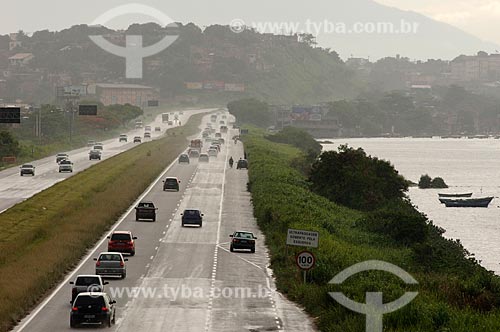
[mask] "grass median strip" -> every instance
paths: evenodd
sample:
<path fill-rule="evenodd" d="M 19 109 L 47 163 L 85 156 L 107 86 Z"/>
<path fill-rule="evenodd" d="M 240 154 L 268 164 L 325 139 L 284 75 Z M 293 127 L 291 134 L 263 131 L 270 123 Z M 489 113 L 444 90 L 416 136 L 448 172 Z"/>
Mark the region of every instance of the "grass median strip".
<path fill-rule="evenodd" d="M 187 146 L 187 137 L 196 134 L 203 115 L 194 115 L 185 126 L 168 130 L 168 137 L 142 144 L 128 151 L 106 160 L 46 190 L 0 214 L 0 331 L 7 331 L 33 307 L 81 258 L 85 253 L 126 210 L 133 202 L 151 183 Z"/>

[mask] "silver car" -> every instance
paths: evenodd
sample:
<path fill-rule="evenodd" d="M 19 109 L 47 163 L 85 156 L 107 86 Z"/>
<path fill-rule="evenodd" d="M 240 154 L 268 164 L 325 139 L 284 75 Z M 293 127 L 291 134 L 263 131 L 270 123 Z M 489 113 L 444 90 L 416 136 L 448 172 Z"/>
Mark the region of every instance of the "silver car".
<path fill-rule="evenodd" d="M 64 172 L 73 172 L 73 162 L 67 159 L 66 159 L 59 162 L 59 173 Z"/>
<path fill-rule="evenodd" d="M 98 258 L 94 258 L 94 261 L 96 261 L 95 274 L 97 275 L 116 276 L 120 276 L 122 279 L 126 277 L 126 266 L 125 262 L 129 259 L 124 258 L 122 254 L 117 252 L 101 252 Z"/>

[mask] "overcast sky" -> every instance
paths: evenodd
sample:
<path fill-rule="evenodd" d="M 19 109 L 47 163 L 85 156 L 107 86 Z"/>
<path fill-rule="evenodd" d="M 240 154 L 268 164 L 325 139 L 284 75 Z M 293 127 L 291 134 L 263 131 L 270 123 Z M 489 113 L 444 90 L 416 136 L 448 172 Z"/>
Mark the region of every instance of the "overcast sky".
<path fill-rule="evenodd" d="M 402 0 L 376 0 L 377 2 L 401 9 L 415 11 L 440 21 L 446 22 L 472 34 L 484 40 L 494 42 L 500 45 L 500 0 Z"/>
<path fill-rule="evenodd" d="M 22 1 L 3 1 L 0 7 L 3 15 L 0 21 L 0 34 L 4 34 L 22 29 L 27 32 L 32 32 L 45 29 L 58 30 L 82 23 L 88 24 L 108 9 L 118 5 L 129 3 L 134 1 L 112 0 L 86 0 L 82 1 L 60 0 L 43 1 L 39 0 L 26 0 Z M 500 0 L 376 0 L 377 2 L 399 8 L 418 12 L 453 25 L 479 37 L 484 40 L 500 43 Z M 210 10 L 222 10 L 217 7 L 217 1 L 198 1 L 199 5 L 186 7 L 185 1 L 157 0 L 135 0 L 135 2 L 152 6 L 166 13 L 176 21 L 186 22 L 190 20 L 190 13 L 194 13 L 196 17 L 210 17 Z M 202 22 L 203 24 L 210 23 L 219 23 L 226 24 L 230 22 Z M 236 5 L 241 0 L 233 0 Z M 292 1 L 289 6 L 294 6 Z M 254 1 L 256 7 L 258 1 Z"/>

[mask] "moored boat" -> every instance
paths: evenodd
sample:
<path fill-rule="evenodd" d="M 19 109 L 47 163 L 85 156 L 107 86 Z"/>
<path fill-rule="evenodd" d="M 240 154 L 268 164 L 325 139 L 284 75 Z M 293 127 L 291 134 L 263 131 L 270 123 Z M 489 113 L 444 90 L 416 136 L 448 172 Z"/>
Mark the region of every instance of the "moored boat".
<path fill-rule="evenodd" d="M 439 197 L 450 198 L 456 198 L 467 197 L 471 197 L 472 195 L 472 193 L 438 193 Z"/>
<path fill-rule="evenodd" d="M 446 207 L 488 207 L 488 206 L 493 199 L 495 197 L 485 197 L 483 198 L 476 198 L 454 199 L 450 199 L 442 198 L 440 199 L 441 203 L 444 203 Z"/>

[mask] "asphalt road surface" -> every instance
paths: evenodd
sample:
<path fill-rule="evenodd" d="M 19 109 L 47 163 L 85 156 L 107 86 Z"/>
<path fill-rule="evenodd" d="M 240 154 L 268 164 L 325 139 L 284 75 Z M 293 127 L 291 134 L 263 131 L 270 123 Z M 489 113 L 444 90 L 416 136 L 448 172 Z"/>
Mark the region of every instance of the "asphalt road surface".
<path fill-rule="evenodd" d="M 65 179 L 93 165 L 100 161 L 96 160 L 90 161 L 88 154 L 91 147 L 87 147 L 69 151 L 60 151 L 68 153 L 70 160 L 74 163 L 73 168 L 73 173 L 59 173 L 57 164 L 55 161 L 55 155 L 31 163 L 35 166 L 35 176 L 28 175 L 20 176 L 19 168 L 15 167 L 0 172 L 0 213 L 18 203 L 23 201 Z M 133 143 L 133 136 L 144 136 L 144 129 L 138 129 L 126 133 L 128 136 L 128 143 L 119 143 L 117 138 L 104 141 L 104 149 L 102 153 L 102 160 L 106 159 L 125 151 L 137 145 Z M 172 126 L 162 123 L 160 114 L 151 124 L 152 130 L 152 140 L 164 134 L 166 129 L 176 127 L 179 122 L 175 120 Z M 183 115 L 179 115 L 179 119 L 181 123 L 186 123 L 190 116 L 198 113 L 212 111 L 211 110 L 200 110 L 184 111 Z M 158 126 L 162 128 L 162 132 L 155 132 L 154 129 Z M 143 139 L 143 142 L 148 141 Z"/>
<path fill-rule="evenodd" d="M 259 231 L 253 216 L 250 195 L 246 190 L 247 170 L 229 169 L 227 161 L 230 155 L 236 160 L 243 156 L 243 147 L 241 143 L 234 144 L 231 138 L 237 132 L 230 129 L 218 157 L 211 157 L 209 164 L 193 161 L 188 165 L 174 162 L 139 199 L 152 200 L 159 208 L 156 222 L 136 221 L 133 213 L 127 214 L 115 225 L 114 229 L 132 231 L 137 238 L 136 243 L 136 255 L 127 261 L 127 277 L 123 279 L 108 279 L 107 291 L 117 302 L 116 308 L 117 320 L 111 331 L 149 331 L 153 332 L 176 331 L 182 332 L 193 331 L 293 331 L 302 332 L 314 330 L 312 323 L 303 311 L 276 292 L 263 235 Z M 98 245 L 84 258 L 76 269 L 29 315 L 16 327 L 13 331 L 70 331 L 69 323 L 71 287 L 67 282 L 79 274 L 94 274 L 94 262 L 92 258 L 102 251 L 106 251 L 106 234 Z M 258 236 L 256 253 L 242 252 L 229 253 L 229 234 L 236 230 L 251 230 Z M 203 227 L 181 227 L 181 212 L 186 208 L 201 209 L 204 214 Z M 175 176 L 181 179 L 180 192 L 163 192 L 161 179 L 167 176 Z"/>

